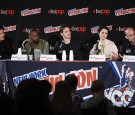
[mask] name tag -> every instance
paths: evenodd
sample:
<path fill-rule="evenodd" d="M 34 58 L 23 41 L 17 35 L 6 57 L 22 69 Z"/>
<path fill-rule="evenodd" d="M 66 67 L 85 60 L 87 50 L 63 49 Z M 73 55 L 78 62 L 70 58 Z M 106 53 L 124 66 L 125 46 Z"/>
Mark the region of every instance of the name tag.
<path fill-rule="evenodd" d="M 28 60 L 28 56 L 25 54 L 20 55 L 14 54 L 13 55 L 12 53 L 11 60 Z"/>
<path fill-rule="evenodd" d="M 41 54 L 40 57 L 40 61 L 56 61 L 57 60 L 56 55 L 51 55 Z"/>
<path fill-rule="evenodd" d="M 89 55 L 89 61 L 106 61 L 105 55 Z"/>
<path fill-rule="evenodd" d="M 125 55 L 124 54 L 123 59 L 122 61 L 125 62 L 135 62 L 135 56 L 131 55 Z"/>

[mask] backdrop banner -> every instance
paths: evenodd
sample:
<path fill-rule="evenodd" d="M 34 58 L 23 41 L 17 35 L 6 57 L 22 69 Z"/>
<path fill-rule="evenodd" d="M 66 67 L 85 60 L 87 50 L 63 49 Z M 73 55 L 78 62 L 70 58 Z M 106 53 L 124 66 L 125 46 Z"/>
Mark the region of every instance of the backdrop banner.
<path fill-rule="evenodd" d="M 97 36 L 97 29 L 101 26 L 108 26 L 111 32 L 109 38 L 109 39 L 113 41 L 118 45 L 120 45 L 125 36 L 124 31 L 127 27 L 132 26 L 130 27 L 135 27 L 135 20 L 134 22 L 135 17 L 134 12 L 135 14 L 135 2 L 134 0 L 128 1 L 130 0 L 120 0 L 122 1 L 115 0 L 111 1 L 105 0 L 70 0 L 61 0 L 47 1 L 49 0 L 39 1 L 25 0 L 21 1 L 5 0 L 1 0 L 0 3 L 1 4 L 0 11 L 0 25 L 4 26 L 5 31 L 7 36 L 11 37 L 14 41 L 16 49 L 21 46 L 23 40 L 27 39 L 28 38 L 28 34 L 31 28 L 36 28 L 39 33 L 41 39 L 46 39 L 50 44 L 50 45 L 54 46 L 55 42 L 60 39 L 59 32 L 59 28 L 61 24 L 68 24 L 72 32 L 72 36 L 77 38 L 78 39 L 85 39 L 91 48 L 97 40 L 96 38 Z"/>

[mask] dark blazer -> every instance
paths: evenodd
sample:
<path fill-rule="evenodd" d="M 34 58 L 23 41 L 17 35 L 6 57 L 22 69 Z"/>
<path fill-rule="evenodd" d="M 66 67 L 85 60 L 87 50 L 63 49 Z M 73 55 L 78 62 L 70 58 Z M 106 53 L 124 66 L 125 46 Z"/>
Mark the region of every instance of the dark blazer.
<path fill-rule="evenodd" d="M 66 50 L 67 60 L 69 60 L 69 51 L 72 50 L 73 50 L 74 58 L 74 60 L 88 60 L 89 52 L 90 48 L 89 47 L 84 41 L 76 39 L 71 39 L 71 40 L 69 44 L 65 44 L 63 40 L 57 41 L 55 45 L 54 51 L 54 55 L 55 53 L 57 57 L 60 61 L 62 58 L 62 51 L 65 50 Z"/>
<path fill-rule="evenodd" d="M 120 47 L 119 45 L 118 52 L 122 55 L 135 55 L 135 45 L 133 45 L 127 40 L 125 41 L 124 42 Z"/>
<path fill-rule="evenodd" d="M 10 59 L 13 52 L 14 47 L 13 42 L 13 40 L 11 38 L 5 37 L 6 38 L 2 41 L 0 41 L 0 56 L 2 56 L 0 59 Z"/>

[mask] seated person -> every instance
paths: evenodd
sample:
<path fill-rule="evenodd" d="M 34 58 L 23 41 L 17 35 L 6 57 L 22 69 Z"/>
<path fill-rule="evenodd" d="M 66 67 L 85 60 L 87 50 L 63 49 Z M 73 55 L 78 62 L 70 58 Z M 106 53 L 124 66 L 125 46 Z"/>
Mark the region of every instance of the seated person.
<path fill-rule="evenodd" d="M 1 25 L 0 27 L 0 59 L 11 59 L 11 56 L 13 53 L 14 48 L 13 41 L 12 39 L 7 37 L 4 32 L 4 29 Z"/>
<path fill-rule="evenodd" d="M 61 40 L 57 42 L 56 43 L 54 50 L 54 54 L 56 54 L 57 58 L 57 59 L 61 60 L 62 58 L 62 51 L 64 50 L 66 51 L 67 59 L 68 61 L 69 59 L 69 54 L 70 50 L 73 50 L 74 60 L 87 60 L 88 58 L 89 52 L 89 48 L 85 43 L 85 42 L 78 39 L 75 39 L 71 38 L 71 33 L 70 28 L 66 25 L 64 24 L 60 26 L 60 30 L 59 30 L 61 37 L 62 35 L 62 40 Z"/>
<path fill-rule="evenodd" d="M 106 59 L 115 60 L 116 60 L 115 55 L 114 57 L 114 53 L 117 54 L 118 54 L 118 50 L 117 47 L 113 41 L 107 39 L 109 34 L 109 30 L 108 27 L 100 27 L 98 30 L 99 42 L 98 40 L 97 45 L 96 43 L 90 51 L 90 54 L 93 55 L 100 55 L 98 54 L 103 55 L 105 55 Z"/>
<path fill-rule="evenodd" d="M 73 103 L 77 105 L 79 107 L 80 107 L 80 103 L 83 102 L 83 98 L 76 92 L 78 81 L 78 79 L 76 75 L 72 74 L 68 74 L 65 78 L 65 82 L 66 80 L 69 84 L 71 89 L 71 94 Z"/>
<path fill-rule="evenodd" d="M 125 31 L 125 35 L 126 41 L 122 44 L 124 45 L 120 45 L 122 46 L 119 48 L 119 54 L 122 59 L 123 55 L 135 55 L 135 32 L 134 28 L 128 27 Z"/>
<path fill-rule="evenodd" d="M 118 50 L 119 54 L 116 54 L 114 53 L 115 58 L 118 58 L 116 59 L 121 61 L 122 60 L 124 55 L 135 55 L 135 32 L 134 28 L 130 27 L 128 27 L 125 31 L 125 36 L 126 40 L 123 42 L 123 44 L 118 47 Z"/>
<path fill-rule="evenodd" d="M 113 106 L 111 101 L 104 96 L 104 90 L 105 88 L 103 83 L 101 82 L 103 81 L 97 80 L 96 80 L 92 82 L 91 91 L 91 92 L 93 96 L 93 97 L 88 100 L 89 101 L 83 102 L 81 103 L 81 107 L 82 111 L 84 110 L 88 110 L 87 112 L 91 113 L 95 115 L 98 115 L 102 113 L 104 115 L 116 115 L 116 112 Z"/>
<path fill-rule="evenodd" d="M 34 49 L 40 49 L 43 55 L 44 54 L 49 54 L 49 45 L 47 41 L 43 39 L 40 39 L 39 35 L 37 31 L 38 30 L 32 29 L 29 34 L 29 38 L 23 41 L 22 46 L 22 50 L 26 50 L 27 52 L 27 54 L 32 54 L 33 56 L 34 52 Z"/>

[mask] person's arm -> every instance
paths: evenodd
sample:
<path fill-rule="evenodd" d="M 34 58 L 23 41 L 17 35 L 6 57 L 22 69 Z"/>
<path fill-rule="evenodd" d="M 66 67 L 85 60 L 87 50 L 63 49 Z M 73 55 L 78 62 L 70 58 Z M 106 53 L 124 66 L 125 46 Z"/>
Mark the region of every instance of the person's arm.
<path fill-rule="evenodd" d="M 119 58 L 120 58 L 118 54 L 114 52 L 112 52 L 112 60 L 119 60 Z"/>
<path fill-rule="evenodd" d="M 30 39 L 27 39 L 23 41 L 21 47 L 23 55 L 24 54 L 34 54 L 34 48 L 30 48 L 32 47 L 30 46 L 31 40 Z"/>
<path fill-rule="evenodd" d="M 111 46 L 111 52 L 112 52 L 111 56 L 111 60 L 118 60 L 119 58 L 117 45 L 116 47 L 115 43 L 112 43 Z"/>
<path fill-rule="evenodd" d="M 96 49 L 95 51 L 96 47 L 96 43 L 90 51 L 91 56 L 92 55 L 96 55 Z"/>
<path fill-rule="evenodd" d="M 7 41 L 5 45 L 6 45 L 4 49 L 4 52 L 1 58 L 4 59 L 10 59 L 12 54 L 13 54 L 13 51 L 14 47 L 13 42 L 11 38 L 7 38 Z"/>
<path fill-rule="evenodd" d="M 44 47 L 43 54 L 49 54 L 49 44 L 46 40 Z"/>
<path fill-rule="evenodd" d="M 57 54 L 58 52 L 58 50 L 62 50 L 62 45 L 63 43 L 59 41 L 58 40 L 55 44 L 53 51 L 53 54 Z"/>
<path fill-rule="evenodd" d="M 118 53 L 117 53 L 113 51 L 112 54 L 112 58 L 113 60 L 122 61 L 124 54 L 125 54 L 126 46 L 124 43 L 123 45 L 119 46 L 118 49 Z"/>
<path fill-rule="evenodd" d="M 28 43 L 29 39 L 27 39 L 22 42 L 21 49 L 26 49 L 26 44 Z"/>
<path fill-rule="evenodd" d="M 124 57 L 122 56 L 126 54 L 126 50 L 127 46 L 130 46 L 130 43 L 127 41 L 125 42 L 121 45 L 118 47 L 118 53 L 121 58 L 122 58 Z"/>

